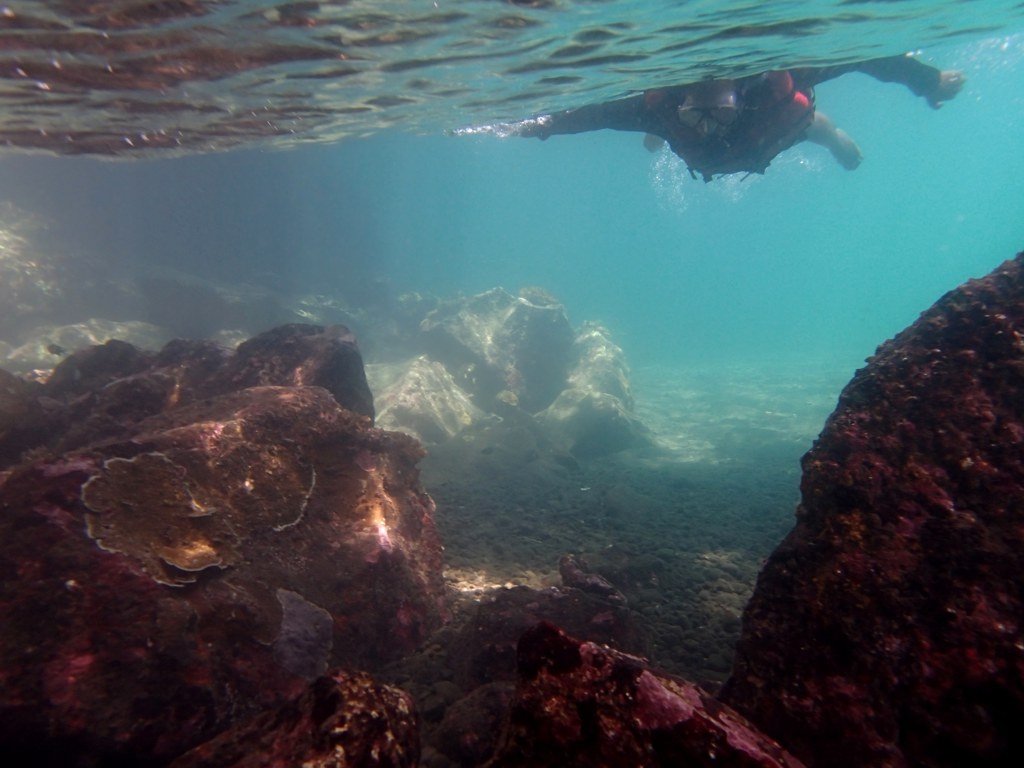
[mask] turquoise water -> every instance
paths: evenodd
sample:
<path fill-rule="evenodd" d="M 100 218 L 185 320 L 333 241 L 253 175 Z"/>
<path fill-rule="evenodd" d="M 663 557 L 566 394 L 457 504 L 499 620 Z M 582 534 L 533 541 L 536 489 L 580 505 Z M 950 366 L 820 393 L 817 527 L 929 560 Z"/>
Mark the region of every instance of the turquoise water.
<path fill-rule="evenodd" d="M 540 286 L 562 300 L 574 326 L 591 319 L 605 324 L 633 367 L 638 412 L 663 455 L 602 461 L 544 485 L 530 476 L 533 459 L 495 461 L 474 475 L 462 454 L 433 450 L 423 464 L 423 482 L 435 499 L 452 582 L 555 584 L 558 557 L 568 550 L 599 555 L 614 545 L 638 552 L 666 550 L 662 593 L 634 603 L 656 629 L 655 658 L 679 673 L 719 682 L 727 674 L 740 612 L 762 561 L 792 524 L 800 476 L 799 461 L 856 367 L 948 290 L 984 273 L 1024 248 L 1024 15 L 1014 2 L 483 2 L 218 3 L 219 16 L 141 28 L 141 35 L 239 22 L 232 42 L 259 47 L 263 27 L 238 11 L 256 8 L 265 20 L 289 5 L 327 23 L 273 28 L 273 38 L 358 53 L 354 59 L 305 62 L 168 84 L 166 89 L 114 95 L 100 87 L 68 92 L 75 106 L 62 113 L 58 81 L 19 82 L 10 66 L 0 71 L 0 137 L 20 118 L 33 138 L 104 124 L 124 154 L 179 120 L 190 126 L 190 152 L 128 160 L 0 153 L 0 265 L 15 256 L 28 266 L 49 256 L 129 275 L 157 268 L 231 285 L 256 284 L 287 292 L 339 295 L 353 304 L 412 291 L 444 297 L 502 287 Z M 858 142 L 866 159 L 856 172 L 843 171 L 821 148 L 802 144 L 777 158 L 764 176 L 695 182 L 671 152 L 646 152 L 640 135 L 600 132 L 547 140 L 446 135 L 451 128 L 530 115 L 701 76 L 895 53 L 920 46 L 924 61 L 967 74 L 964 91 L 937 112 L 900 87 L 853 74 L 817 87 L 817 105 Z M 301 107 L 329 107 L 321 117 L 265 123 L 269 135 L 204 133 L 204 114 L 233 115 L 279 99 Z M 51 60 L 103 64 L 84 55 L 53 52 L 68 41 L 49 38 L 30 52 L 46 67 Z M 121 107 L 165 98 L 182 102 L 157 116 Z M 585 39 L 602 39 L 600 50 L 564 52 Z M 88 19 L 69 26 L 71 38 L 98 27 Z M 17 98 L 28 91 L 38 100 L 21 114 Z M 0 63 L 20 55 L 8 44 Z M 111 55 L 115 71 L 132 60 Z"/>
<path fill-rule="evenodd" d="M 563 300 L 573 322 L 596 318 L 609 326 L 634 363 L 725 359 L 824 360 L 850 370 L 946 291 L 969 277 L 981 275 L 1022 248 L 1021 203 L 1024 198 L 1024 36 L 1006 33 L 927 49 L 922 58 L 940 67 L 962 69 L 969 79 L 961 95 L 936 113 L 901 87 L 853 74 L 818 87 L 818 105 L 859 142 L 866 159 L 856 172 L 843 171 L 819 148 L 803 144 L 778 157 L 765 176 L 696 182 L 667 150 L 650 155 L 637 134 L 602 132 L 540 141 L 405 133 L 392 128 L 363 139 L 282 151 L 254 150 L 128 163 L 6 154 L 0 158 L 0 198 L 45 223 L 46 242 L 64 250 L 140 263 L 159 263 L 229 281 L 270 280 L 280 286 L 327 288 L 380 279 L 395 290 L 440 294 L 539 284 Z"/>
<path fill-rule="evenodd" d="M 296 2 L 289 0 L 196 0 L 150 3 L 121 0 L 87 3 L 23 0 L 0 7 L 0 145 L 43 148 L 63 154 L 96 153 L 132 156 L 205 151 L 249 145 L 284 147 L 375 134 L 386 128 L 431 135 L 458 125 L 502 120 L 613 98 L 640 89 L 800 65 L 847 62 L 1006 33 L 1021 24 L 1022 12 L 1017 0 L 780 0 L 768 4 L 739 0 L 355 0 Z"/>

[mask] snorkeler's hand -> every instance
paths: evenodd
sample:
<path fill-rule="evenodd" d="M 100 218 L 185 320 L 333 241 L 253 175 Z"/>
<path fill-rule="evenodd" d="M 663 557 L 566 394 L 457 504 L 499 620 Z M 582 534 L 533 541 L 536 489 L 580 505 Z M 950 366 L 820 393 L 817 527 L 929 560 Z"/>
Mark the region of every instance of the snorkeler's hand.
<path fill-rule="evenodd" d="M 551 134 L 550 125 L 551 117 L 548 115 L 542 115 L 513 123 L 511 134 L 522 137 L 535 137 L 545 141 Z"/>
<path fill-rule="evenodd" d="M 957 95 L 962 88 L 966 79 L 962 72 L 951 70 L 945 70 L 940 72 L 939 77 L 939 82 L 935 90 L 927 96 L 928 104 L 934 109 L 940 109 L 944 102 L 953 98 Z"/>
<path fill-rule="evenodd" d="M 550 116 L 544 115 L 512 123 L 503 122 L 484 125 L 470 126 L 449 130 L 445 133 L 457 136 L 491 135 L 503 138 L 511 136 L 526 137 L 537 137 L 543 140 L 547 139 L 551 134 L 550 123 Z"/>

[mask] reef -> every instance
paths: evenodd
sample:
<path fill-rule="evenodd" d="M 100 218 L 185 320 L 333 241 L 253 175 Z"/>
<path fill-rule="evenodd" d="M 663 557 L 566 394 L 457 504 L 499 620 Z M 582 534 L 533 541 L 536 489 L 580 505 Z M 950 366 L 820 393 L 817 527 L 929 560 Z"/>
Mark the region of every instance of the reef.
<path fill-rule="evenodd" d="M 617 483 L 590 484 L 614 460 L 638 474 L 650 452 L 608 453 L 644 444 L 621 351 L 599 325 L 572 330 L 560 305 L 535 288 L 516 297 L 499 290 L 438 304 L 409 298 L 392 333 L 404 358 L 371 366 L 379 397 L 371 395 L 360 349 L 347 327 L 283 325 L 229 349 L 207 341 L 174 341 L 151 353 L 119 340 L 67 353 L 45 380 L 0 373 L 0 749 L 9 764 L 231 766 L 277 764 L 466 767 L 672 765 L 813 767 L 1015 765 L 1024 760 L 1024 586 L 1024 259 L 1023 255 L 951 292 L 877 352 L 847 386 L 804 464 L 796 525 L 766 563 L 745 613 L 732 676 L 714 693 L 729 665 L 727 648 L 687 668 L 703 687 L 660 672 L 643 656 L 694 643 L 710 615 L 736 629 L 743 594 L 708 588 L 705 612 L 668 604 L 662 584 L 684 547 L 576 549 L 568 538 L 533 545 L 577 553 L 553 558 L 559 577 L 495 583 L 467 567 L 451 569 L 446 592 L 433 502 L 418 478 L 428 442 L 438 479 L 472 475 L 487 500 L 468 495 L 464 518 L 451 501 L 446 524 L 453 540 L 489 533 L 476 547 L 488 557 L 522 557 L 501 538 L 605 526 L 602 542 L 634 528 L 660 503 Z M 696 584 L 709 572 L 748 584 L 752 576 L 702 540 L 687 575 Z M 514 505 L 526 483 L 541 509 Z M 513 516 L 505 528 L 487 528 L 488 513 Z"/>
<path fill-rule="evenodd" d="M 373 405 L 356 342 L 344 328 L 291 325 L 255 337 L 232 353 L 205 342 L 172 342 L 157 354 L 118 341 L 71 354 L 43 385 L 6 377 L 0 381 L 0 456 L 13 463 L 0 474 L 0 614 L 0 744 L 12 759 L 34 764 L 161 763 L 258 713 L 301 696 L 308 683 L 339 667 L 371 670 L 414 649 L 445 620 L 440 544 L 433 524 L 433 503 L 419 484 L 417 463 L 424 454 L 412 437 L 373 428 Z"/>
<path fill-rule="evenodd" d="M 973 280 L 944 296 L 911 326 L 881 347 L 843 391 L 837 407 L 803 463 L 802 494 L 795 527 L 766 563 L 745 614 L 734 671 L 720 696 L 810 765 L 853 768 L 867 765 L 910 766 L 1016 765 L 1024 761 L 1024 585 L 1024 399 L 1024 253 L 980 280 Z"/>
<path fill-rule="evenodd" d="M 572 638 L 551 624 L 543 623 L 526 632 L 518 642 L 517 659 L 519 682 L 497 751 L 488 768 L 613 768 L 619 766 L 742 766 L 752 768 L 798 768 L 801 763 L 727 707 L 693 684 L 657 674 L 640 658 Z"/>

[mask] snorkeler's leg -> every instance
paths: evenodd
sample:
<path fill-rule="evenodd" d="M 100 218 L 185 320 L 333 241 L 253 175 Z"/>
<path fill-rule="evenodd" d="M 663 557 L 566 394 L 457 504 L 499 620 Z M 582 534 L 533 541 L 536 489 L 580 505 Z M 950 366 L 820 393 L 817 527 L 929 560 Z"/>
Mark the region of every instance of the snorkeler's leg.
<path fill-rule="evenodd" d="M 848 170 L 856 169 L 862 161 L 862 155 L 859 148 L 849 135 L 835 126 L 833 122 L 825 115 L 818 110 L 805 134 L 806 140 L 827 148 L 838 162 Z"/>
<path fill-rule="evenodd" d="M 648 152 L 658 152 L 664 147 L 666 143 L 664 139 L 653 134 L 648 133 L 644 135 L 643 145 Z"/>

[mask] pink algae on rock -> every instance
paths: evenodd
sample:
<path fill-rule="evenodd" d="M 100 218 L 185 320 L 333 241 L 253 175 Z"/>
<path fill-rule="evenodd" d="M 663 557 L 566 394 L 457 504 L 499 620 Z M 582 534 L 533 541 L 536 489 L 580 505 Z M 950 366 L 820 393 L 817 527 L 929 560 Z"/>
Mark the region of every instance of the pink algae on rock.
<path fill-rule="evenodd" d="M 155 356 L 120 344 L 69 356 L 55 372 L 46 418 L 24 410 L 33 430 L 14 430 L 20 448 L 29 432 L 41 443 L 32 460 L 7 468 L 0 498 L 0 614 L 0 746 L 11 759 L 59 765 L 68 760 L 144 764 L 163 763 L 252 714 L 281 705 L 301 693 L 311 679 L 340 666 L 374 669 L 412 650 L 445 619 L 440 545 L 432 519 L 433 504 L 419 484 L 417 466 L 423 450 L 408 436 L 375 430 L 361 359 L 347 331 L 288 325 L 252 340 L 231 356 L 202 343 L 173 342 Z"/>
<path fill-rule="evenodd" d="M 616 768 L 623 766 L 742 766 L 752 768 L 796 768 L 803 765 L 738 715 L 691 683 L 659 675 L 640 658 L 572 638 L 550 624 L 542 623 L 525 633 L 518 644 L 519 679 L 504 732 L 488 768 Z"/>
<path fill-rule="evenodd" d="M 982 279 L 970 281 L 945 295 L 911 326 L 881 347 L 843 391 L 836 409 L 803 463 L 802 495 L 796 526 L 768 560 L 745 614 L 735 667 L 721 697 L 809 764 L 831 768 L 858 768 L 869 765 L 986 766 L 1024 764 L 1024 580 L 1024 284 L 1024 253 Z"/>

